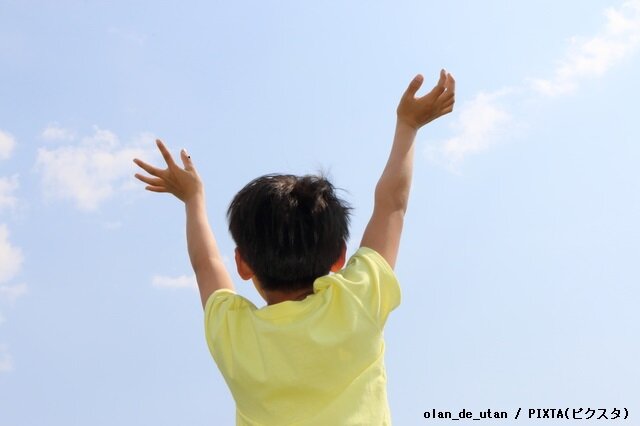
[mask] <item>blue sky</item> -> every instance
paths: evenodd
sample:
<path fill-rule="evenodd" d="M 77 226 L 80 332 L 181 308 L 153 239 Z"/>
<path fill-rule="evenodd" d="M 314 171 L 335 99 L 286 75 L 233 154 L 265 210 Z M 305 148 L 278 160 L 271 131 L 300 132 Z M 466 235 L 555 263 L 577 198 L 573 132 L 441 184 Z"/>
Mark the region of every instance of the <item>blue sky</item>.
<path fill-rule="evenodd" d="M 210 221 L 233 272 L 233 247 L 223 215 L 233 195 L 252 178 L 269 172 L 308 173 L 325 169 L 355 208 L 349 252 L 356 249 L 371 212 L 374 188 L 390 149 L 398 99 L 415 73 L 424 73 L 429 88 L 443 66 L 457 79 L 457 110 L 419 132 L 412 193 L 396 271 L 403 288 L 403 303 L 390 317 L 386 331 L 389 398 L 395 425 L 432 424 L 421 416 L 425 410 L 504 410 L 513 415 L 518 408 L 625 408 L 639 415 L 640 303 L 640 150 L 636 100 L 640 92 L 640 1 L 518 2 L 491 0 L 483 2 L 206 2 L 4 1 L 0 7 L 0 384 L 0 425 L 233 424 L 234 404 L 205 346 L 200 303 L 187 257 L 182 204 L 169 196 L 146 193 L 134 177 L 133 156 L 160 163 L 152 140 L 160 136 L 174 152 L 187 147 L 206 184 Z M 233 274 L 240 293 L 260 304 L 253 288 Z"/>

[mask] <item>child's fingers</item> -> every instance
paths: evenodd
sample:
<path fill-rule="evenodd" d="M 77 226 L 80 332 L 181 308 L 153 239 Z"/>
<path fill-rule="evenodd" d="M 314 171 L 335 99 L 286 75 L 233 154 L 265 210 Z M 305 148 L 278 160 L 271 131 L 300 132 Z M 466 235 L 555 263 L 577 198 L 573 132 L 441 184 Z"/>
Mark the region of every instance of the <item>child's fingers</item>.
<path fill-rule="evenodd" d="M 437 84 L 441 86 L 444 85 L 447 79 L 447 76 L 448 74 L 445 69 L 441 69 L 439 77 L 439 80 Z"/>
<path fill-rule="evenodd" d="M 455 101 L 452 97 L 451 99 L 447 101 L 442 104 L 441 108 L 444 108 L 453 107 Z"/>
<path fill-rule="evenodd" d="M 187 153 L 186 149 L 182 149 L 180 153 L 181 157 L 185 170 L 191 171 L 189 170 L 194 170 L 193 161 L 192 163 L 191 156 Z"/>
<path fill-rule="evenodd" d="M 136 164 L 148 173 L 155 176 L 159 176 L 162 172 L 162 170 L 152 166 L 148 164 L 143 161 L 136 158 L 136 159 L 133 160 L 135 164 Z"/>
<path fill-rule="evenodd" d="M 146 176 L 138 174 L 133 175 L 139 180 L 149 185 L 156 186 L 160 186 L 164 184 L 164 180 L 160 178 L 153 178 Z"/>
<path fill-rule="evenodd" d="M 170 168 L 176 167 L 177 166 L 174 161 L 171 155 L 161 140 L 157 139 L 156 142 L 159 149 L 165 161 Z"/>
<path fill-rule="evenodd" d="M 441 94 L 439 98 L 439 102 L 442 104 L 454 103 L 455 101 L 455 95 L 453 91 L 449 91 L 447 90 Z"/>
<path fill-rule="evenodd" d="M 454 93 L 455 91 L 455 80 L 452 74 L 448 73 L 447 76 L 446 80 L 444 83 L 444 85 L 448 92 Z"/>
<path fill-rule="evenodd" d="M 446 89 L 445 85 L 446 81 L 446 73 L 444 69 L 442 69 L 440 73 L 440 76 L 438 81 L 431 91 L 428 95 L 425 95 L 431 97 L 435 96 L 436 98 L 440 96 L 444 93 Z"/>
<path fill-rule="evenodd" d="M 417 91 L 418 91 L 422 84 L 423 80 L 423 76 L 419 74 L 414 77 L 414 78 L 410 83 L 403 96 L 404 99 L 412 99 L 414 98 Z"/>
<path fill-rule="evenodd" d="M 444 115 L 452 112 L 453 110 L 453 104 L 443 108 L 442 111 L 442 115 Z"/>
<path fill-rule="evenodd" d="M 446 72 L 446 77 L 442 85 L 443 89 L 439 96 L 439 100 L 441 104 L 447 106 L 452 105 L 455 101 L 455 81 L 454 77 L 450 74 Z"/>
<path fill-rule="evenodd" d="M 165 193 L 169 191 L 164 187 L 149 185 L 144 188 L 147 190 L 152 192 Z"/>

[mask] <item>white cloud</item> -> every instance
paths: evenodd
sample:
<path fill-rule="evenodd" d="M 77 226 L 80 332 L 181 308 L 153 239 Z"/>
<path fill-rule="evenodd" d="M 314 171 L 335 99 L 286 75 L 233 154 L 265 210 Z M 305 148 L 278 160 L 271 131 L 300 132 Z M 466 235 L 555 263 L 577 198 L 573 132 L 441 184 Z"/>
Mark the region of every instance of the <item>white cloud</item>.
<path fill-rule="evenodd" d="M 583 79 L 600 76 L 604 74 L 617 64 L 634 53 L 640 46 L 640 0 L 631 0 L 624 3 L 618 8 L 609 8 L 605 10 L 606 24 L 598 34 L 589 38 L 573 37 L 571 49 L 555 69 L 553 79 L 535 79 L 529 82 L 534 93 L 554 96 L 569 93 L 575 90 Z M 453 123 L 454 135 L 443 141 L 427 144 L 424 151 L 427 158 L 446 167 L 453 172 L 458 172 L 460 164 L 469 155 L 485 151 L 498 143 L 505 133 L 513 130 L 514 118 L 505 105 L 506 95 L 512 95 L 509 104 L 513 105 L 513 99 L 523 101 L 532 95 L 531 91 L 518 88 L 511 88 L 489 93 L 480 92 L 471 100 L 462 105 L 454 114 L 456 118 Z"/>
<path fill-rule="evenodd" d="M 11 356 L 7 349 L 5 345 L 0 345 L 0 373 L 4 373 L 8 372 L 13 371 L 13 361 Z"/>
<path fill-rule="evenodd" d="M 27 292 L 27 286 L 25 283 L 10 285 L 5 283 L 14 277 L 19 271 L 22 261 L 22 255 L 20 250 L 12 246 L 8 241 L 8 232 L 5 224 L 0 225 L 0 302 L 4 304 L 11 304 Z M 0 345 L 0 374 L 13 371 L 13 360 L 11 355 L 5 345 Z M 0 312 L 0 326 L 6 321 L 1 311 Z"/>
<path fill-rule="evenodd" d="M 96 127 L 93 135 L 84 138 L 77 144 L 58 147 L 54 149 L 39 148 L 35 167 L 41 172 L 43 190 L 47 197 L 72 200 L 79 209 L 88 211 L 97 209 L 101 203 L 113 196 L 117 191 L 137 187 L 132 185 L 133 175 L 136 168 L 132 161 L 135 156 L 151 161 L 157 157 L 153 134 L 144 133 L 128 143 L 123 145 L 114 133 Z"/>
<path fill-rule="evenodd" d="M 19 284 L 11 285 L 0 285 L 0 301 L 4 302 L 13 303 L 20 297 L 27 293 L 28 289 L 27 285 L 24 283 Z"/>
<path fill-rule="evenodd" d="M 11 155 L 16 143 L 12 135 L 4 131 L 0 130 L 0 160 L 8 159 Z"/>
<path fill-rule="evenodd" d="M 539 93 L 549 96 L 554 96 L 569 93 L 577 89 L 580 81 L 585 78 L 601 76 L 624 59 L 634 53 L 640 45 L 640 0 L 626 1 L 619 9 L 609 8 L 605 10 L 606 24 L 603 30 L 595 36 L 587 38 L 572 37 L 570 48 L 566 56 L 560 62 L 554 73 L 554 77 L 550 79 L 536 79 L 532 81 L 533 89 Z"/>
<path fill-rule="evenodd" d="M 454 136 L 443 141 L 427 144 L 425 148 L 425 154 L 431 160 L 438 163 L 442 163 L 452 171 L 456 171 L 458 167 L 465 157 L 471 154 L 475 154 L 488 149 L 498 142 L 500 135 L 506 131 L 506 127 L 512 122 L 512 116 L 499 104 L 500 98 L 512 92 L 506 89 L 491 93 L 478 93 L 474 99 L 464 104 L 457 113 L 457 117 L 453 123 Z"/>
<path fill-rule="evenodd" d="M 68 129 L 61 127 L 56 124 L 50 124 L 42 131 L 41 135 L 42 139 L 49 141 L 73 141 L 76 137 L 74 132 Z"/>
<path fill-rule="evenodd" d="M 152 278 L 152 286 L 160 288 L 167 288 L 180 289 L 182 288 L 197 289 L 197 284 L 196 280 L 195 275 L 189 275 L 191 276 L 184 275 L 176 277 L 172 277 L 162 276 L 157 275 Z"/>
<path fill-rule="evenodd" d="M 10 177 L 0 177 L 0 211 L 6 208 L 11 208 L 16 206 L 17 198 L 13 196 L 13 192 L 18 188 L 18 176 L 17 174 Z"/>
<path fill-rule="evenodd" d="M 0 283 L 4 283 L 10 280 L 19 272 L 23 259 L 22 253 L 20 249 L 13 246 L 9 241 L 9 233 L 6 224 L 0 224 Z M 0 295 L 3 295 L 2 291 L 0 291 Z"/>
<path fill-rule="evenodd" d="M 9 240 L 9 232 L 6 224 L 0 224 L 0 302 L 5 303 L 12 303 L 26 292 L 27 288 L 26 284 L 10 285 L 5 283 L 14 278 L 20 270 L 23 260 L 22 253 L 20 249 L 12 245 Z M 18 174 L 8 177 L 0 177 L 0 211 L 8 207 L 14 207 L 17 200 L 12 193 L 18 188 Z M 0 130 L 0 160 L 9 158 L 15 146 L 15 139 L 9 134 Z M 9 372 L 14 370 L 12 357 L 5 345 L 0 345 L 0 374 Z M 0 325 L 6 322 L 5 318 L 0 311 Z"/>

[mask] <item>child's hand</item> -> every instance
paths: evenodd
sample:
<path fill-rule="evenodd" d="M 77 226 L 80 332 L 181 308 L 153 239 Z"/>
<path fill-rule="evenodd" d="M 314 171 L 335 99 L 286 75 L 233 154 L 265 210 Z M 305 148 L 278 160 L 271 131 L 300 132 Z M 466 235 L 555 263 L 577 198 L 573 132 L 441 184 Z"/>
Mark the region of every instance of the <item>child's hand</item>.
<path fill-rule="evenodd" d="M 439 80 L 436 86 L 425 96 L 416 98 L 415 94 L 422 85 L 423 79 L 422 75 L 417 75 L 412 81 L 403 95 L 397 109 L 398 121 L 404 122 L 416 130 L 433 120 L 452 111 L 455 100 L 455 81 L 452 75 L 448 73 L 443 69 L 440 74 Z"/>
<path fill-rule="evenodd" d="M 152 166 L 138 159 L 133 160 L 137 165 L 154 177 L 144 176 L 139 174 L 135 174 L 136 178 L 147 184 L 145 189 L 155 192 L 170 192 L 185 203 L 195 195 L 202 194 L 204 191 L 202 182 L 190 159 L 185 150 L 181 150 L 181 158 L 185 168 L 182 168 L 175 163 L 170 153 L 161 141 L 157 140 L 157 145 L 162 154 L 168 167 L 167 169 L 160 169 Z"/>

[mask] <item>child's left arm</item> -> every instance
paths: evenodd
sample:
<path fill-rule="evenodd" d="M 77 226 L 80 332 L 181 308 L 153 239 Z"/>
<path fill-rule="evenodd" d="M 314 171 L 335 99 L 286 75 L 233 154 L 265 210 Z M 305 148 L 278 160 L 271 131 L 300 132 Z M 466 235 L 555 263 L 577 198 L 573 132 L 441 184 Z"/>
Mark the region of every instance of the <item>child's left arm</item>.
<path fill-rule="evenodd" d="M 157 139 L 157 144 L 167 164 L 167 169 L 160 169 L 152 166 L 138 159 L 134 159 L 135 163 L 153 177 L 136 174 L 135 177 L 147 184 L 145 189 L 155 192 L 169 192 L 185 203 L 187 243 L 190 260 L 196 276 L 203 308 L 204 308 L 210 295 L 218 289 L 225 288 L 235 291 L 231 278 L 221 256 L 207 218 L 204 187 L 191 159 L 184 150 L 180 151 L 184 168 L 177 165 L 168 150 L 161 141 Z"/>

